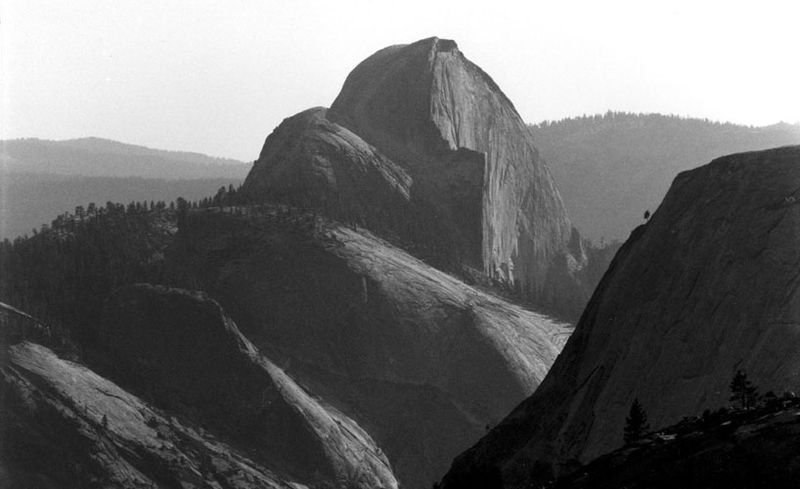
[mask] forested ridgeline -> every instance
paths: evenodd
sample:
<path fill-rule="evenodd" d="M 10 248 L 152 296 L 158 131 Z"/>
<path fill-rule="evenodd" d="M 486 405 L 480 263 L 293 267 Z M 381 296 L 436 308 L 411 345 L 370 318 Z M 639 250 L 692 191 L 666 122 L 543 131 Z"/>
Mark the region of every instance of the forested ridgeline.
<path fill-rule="evenodd" d="M 545 122 L 530 126 L 537 146 L 552 171 L 570 217 L 584 236 L 595 241 L 624 240 L 635 226 L 641 223 L 644 212 L 655 210 L 675 176 L 682 171 L 697 167 L 721 156 L 800 143 L 800 125 L 781 123 L 761 127 L 745 126 L 702 119 L 656 114 L 639 114 L 609 111 L 605 114 L 592 115 Z"/>

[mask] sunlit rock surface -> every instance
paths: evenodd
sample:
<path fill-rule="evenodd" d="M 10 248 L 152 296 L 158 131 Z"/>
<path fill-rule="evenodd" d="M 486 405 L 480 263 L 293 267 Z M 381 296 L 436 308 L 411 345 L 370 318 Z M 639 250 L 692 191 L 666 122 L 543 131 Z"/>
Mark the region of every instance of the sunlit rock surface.
<path fill-rule="evenodd" d="M 247 488 L 297 488 L 301 486 L 290 483 L 254 462 L 248 457 L 200 429 L 189 426 L 159 410 L 81 365 L 59 359 L 51 350 L 39 345 L 25 342 L 10 347 L 5 351 L 0 371 L 0 387 L 2 391 L 2 409 L 0 413 L 0 484 L 4 487 L 41 487 L 45 488 L 100 487 L 149 488 L 176 487 L 208 488 L 212 487 Z"/>
<path fill-rule="evenodd" d="M 580 273 L 587 258 L 569 246 L 574 232 L 546 163 L 540 158 L 528 129 L 512 104 L 492 79 L 460 52 L 454 41 L 430 38 L 406 45 L 388 47 L 370 56 L 353 70 L 330 109 L 312 109 L 285 120 L 270 136 L 243 187 L 244 195 L 254 201 L 280 202 L 310 208 L 344 221 L 354 221 L 383 234 L 387 229 L 401 237 L 415 255 L 415 245 L 433 249 L 434 265 L 453 271 L 465 264 L 522 293 L 524 299 L 575 318 L 588 298 L 590 285 L 582 284 Z"/>
<path fill-rule="evenodd" d="M 537 387 L 571 331 L 569 326 L 515 306 L 466 285 L 363 230 L 351 228 L 276 208 L 239 216 L 216 212 L 196 213 L 192 226 L 196 254 L 191 257 L 193 267 L 204 272 L 206 287 L 231 313 L 246 335 L 290 376 L 357 422 L 383 450 L 399 480 L 405 487 L 428 487 L 446 470 L 455 455 L 470 445 Z"/>
<path fill-rule="evenodd" d="M 296 480 L 311 485 L 329 482 L 342 487 L 393 488 L 397 485 L 388 463 L 370 437 L 353 421 L 335 410 L 326 409 L 324 402 L 308 393 L 265 357 L 243 336 L 217 303 L 201 293 L 141 284 L 120 289 L 111 299 L 101 330 L 116 376 L 170 408 L 195 418 L 206 427 L 247 447 L 252 455 L 268 466 L 289 474 Z"/>
<path fill-rule="evenodd" d="M 577 462 L 586 462 L 621 445 L 625 417 L 634 398 L 640 399 L 654 428 L 673 423 L 684 417 L 729 404 L 729 381 L 737 369 L 744 369 L 762 391 L 797 390 L 800 376 L 800 146 L 722 157 L 703 167 L 679 174 L 663 202 L 647 224 L 635 230 L 618 254 L 590 302 L 572 337 L 539 389 L 475 446 L 457 458 L 444 483 L 447 488 L 464 487 L 472 471 L 499 469 L 507 487 L 523 487 L 535 480 L 542 461 L 555 464 L 557 471 Z"/>
<path fill-rule="evenodd" d="M 390 47 L 377 52 L 354 69 L 331 108 L 332 117 L 411 169 L 425 181 L 441 183 L 450 181 L 449 175 L 438 168 L 437 162 L 453 151 L 464 149 L 483 154 L 485 159 L 481 210 L 483 267 L 491 276 L 517 283 L 522 289 L 541 292 L 547 267 L 565 248 L 572 229 L 546 164 L 540 158 L 527 128 L 511 102 L 490 77 L 461 53 L 454 41 L 432 38 L 408 45 Z"/>

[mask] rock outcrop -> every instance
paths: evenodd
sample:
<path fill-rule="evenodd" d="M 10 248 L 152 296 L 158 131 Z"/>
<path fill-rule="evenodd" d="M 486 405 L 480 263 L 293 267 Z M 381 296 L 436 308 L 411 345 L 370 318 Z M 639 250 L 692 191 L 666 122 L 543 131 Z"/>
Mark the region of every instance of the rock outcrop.
<path fill-rule="evenodd" d="M 330 409 L 298 385 L 284 372 L 267 359 L 244 337 L 218 304 L 201 293 L 141 284 L 120 289 L 111 298 L 99 333 L 112 361 L 109 370 L 112 377 L 157 401 L 160 406 L 188 417 L 210 430 L 248 449 L 250 456 L 277 472 L 288 474 L 296 481 L 309 485 L 332 484 L 338 487 L 397 488 L 397 483 L 385 458 L 367 433 L 345 415 Z"/>
<path fill-rule="evenodd" d="M 414 244 L 441 249 L 450 261 L 480 269 L 491 278 L 518 289 L 528 300 L 562 309 L 578 295 L 581 303 L 588 297 L 575 273 L 586 263 L 583 254 L 573 255 L 569 246 L 573 230 L 550 172 L 534 146 L 531 134 L 514 107 L 492 79 L 459 51 L 454 41 L 432 38 L 384 49 L 367 58 L 352 71 L 329 111 L 314 108 L 286 120 L 267 140 L 260 156 L 244 185 L 242 194 L 252 200 L 304 205 L 343 220 L 355 219 L 377 232 L 386 226 Z M 566 292 L 566 296 L 552 293 L 553 287 Z M 410 199 L 411 206 L 401 203 L 402 199 Z"/>
<path fill-rule="evenodd" d="M 4 348 L 0 374 L 0 487 L 72 487 L 99 488 L 112 487 L 161 488 L 165 487 L 253 489 L 257 488 L 294 489 L 297 485 L 276 475 L 253 461 L 247 456 L 203 431 L 166 414 L 81 365 L 63 360 L 43 346 L 27 342 Z"/>
<path fill-rule="evenodd" d="M 337 217 L 369 217 L 389 219 L 388 215 L 378 216 L 378 212 L 389 213 L 407 210 L 412 180 L 406 171 L 351 131 L 329 120 L 325 108 L 313 108 L 284 120 L 268 138 L 260 155 L 247 180 L 245 191 L 265 197 L 270 201 L 321 209 Z"/>
<path fill-rule="evenodd" d="M 481 252 L 484 270 L 493 277 L 518 284 L 521 289 L 537 292 L 542 291 L 547 266 L 565 249 L 571 233 L 571 227 L 549 170 L 535 148 L 529 131 L 511 102 L 490 77 L 461 53 L 454 41 L 431 38 L 408 45 L 390 47 L 379 51 L 358 65 L 348 77 L 339 95 L 331 107 L 332 117 L 387 153 L 435 188 L 452 181 L 451 176 L 440 170 L 438 163 L 460 149 L 482 154 L 485 163 L 481 169 L 483 191 L 480 213 L 482 225 Z"/>
<path fill-rule="evenodd" d="M 286 209 L 274 208 L 239 216 L 216 212 L 198 213 L 192 216 L 192 269 L 203 271 L 198 281 L 225 306 L 248 337 L 285 372 L 364 427 L 386 455 L 403 487 L 428 488 L 447 468 L 453 457 L 475 441 L 537 387 L 571 331 L 569 327 L 474 289 L 365 231 L 287 213 Z"/>
<path fill-rule="evenodd" d="M 443 483 L 446 488 L 469 487 L 468 477 L 476 471 L 499 470 L 506 487 L 523 487 L 553 467 L 558 473 L 576 462 L 584 463 L 621 445 L 626 413 L 636 397 L 645 408 L 653 428 L 668 425 L 686 416 L 728 404 L 730 379 L 738 369 L 744 369 L 762 390 L 795 390 L 800 382 L 800 215 L 800 146 L 722 157 L 701 168 L 681 173 L 648 223 L 636 229 L 615 258 L 564 349 L 539 389 L 475 446 L 457 458 Z"/>

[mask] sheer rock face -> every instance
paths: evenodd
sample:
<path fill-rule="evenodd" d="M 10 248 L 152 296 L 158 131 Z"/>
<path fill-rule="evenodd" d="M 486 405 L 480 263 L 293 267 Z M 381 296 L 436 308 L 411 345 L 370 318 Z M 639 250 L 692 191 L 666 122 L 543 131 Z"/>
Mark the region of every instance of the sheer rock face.
<path fill-rule="evenodd" d="M 370 437 L 353 421 L 335 410 L 331 411 L 294 382 L 286 373 L 264 357 L 240 332 L 218 304 L 201 293 L 142 284 L 123 288 L 115 293 L 107 307 L 106 320 L 100 332 L 112 358 L 115 376 L 172 410 L 194 418 L 208 428 L 248 448 L 251 454 L 269 467 L 292 476 L 297 481 L 311 485 L 334 481 L 344 486 L 370 488 L 396 488 L 397 484 L 387 461 Z"/>
<path fill-rule="evenodd" d="M 316 108 L 286 120 L 268 139 L 242 190 L 253 199 L 296 204 L 299 200 L 336 218 L 368 216 L 371 220 L 403 222 L 398 232 L 411 242 L 434 242 L 447 249 L 460 262 L 478 268 L 497 280 L 516 286 L 532 299 L 556 303 L 561 299 L 543 294 L 550 276 L 558 287 L 566 276 L 568 292 L 585 298 L 585 291 L 578 291 L 572 275 L 548 272 L 555 265 L 560 271 L 571 261 L 582 263 L 583 256 L 570 257 L 568 245 L 573 230 L 549 171 L 532 143 L 532 137 L 515 108 L 490 77 L 463 56 L 453 41 L 433 38 L 380 50 L 357 66 L 349 76 L 328 113 Z M 405 208 L 390 196 L 412 200 L 414 211 L 402 211 L 400 218 L 386 217 L 392 209 Z M 432 229 L 425 237 L 402 230 L 416 226 Z M 360 205 L 347 207 L 326 205 L 325 201 L 358 201 Z"/>
<path fill-rule="evenodd" d="M 0 372 L 0 483 L 4 487 L 130 487 L 145 488 L 178 487 L 225 487 L 233 489 L 277 488 L 286 489 L 299 487 L 274 474 L 231 447 L 159 410 L 81 365 L 60 359 L 51 350 L 36 344 L 23 342 L 4 349 Z"/>
<path fill-rule="evenodd" d="M 485 158 L 481 215 L 482 223 L 482 258 L 485 271 L 496 278 L 516 282 L 523 290 L 541 291 L 547 266 L 564 250 L 570 236 L 571 226 L 550 173 L 534 146 L 529 131 L 512 104 L 488 75 L 464 57 L 454 41 L 431 38 L 408 45 L 385 48 L 362 62 L 350 75 L 331 109 L 333 119 L 350 128 L 428 181 L 444 181 L 448 177 L 437 170 L 435 162 L 450 150 L 466 149 L 483 154 Z"/>
<path fill-rule="evenodd" d="M 299 227 L 292 216 L 263 214 L 240 217 L 216 213 L 197 214 L 191 231 L 195 237 L 193 264 L 207 274 L 202 280 L 232 315 L 248 337 L 289 375 L 363 426 L 385 453 L 403 487 L 427 488 L 444 473 L 455 455 L 467 448 L 536 388 L 560 350 L 571 329 L 566 325 L 510 304 L 468 286 L 366 232 L 332 224 Z"/>
<path fill-rule="evenodd" d="M 475 467 L 500 467 L 507 487 L 522 487 L 535 477 L 536 462 L 554 463 L 557 469 L 575 460 L 584 462 L 621 445 L 625 417 L 634 398 L 640 399 L 654 428 L 728 404 L 730 380 L 737 369 L 744 369 L 763 391 L 796 390 L 800 378 L 800 150 L 798 146 L 728 156 L 678 176 L 660 207 L 647 224 L 637 229 L 618 254 L 590 302 L 575 331 L 539 389 L 474 447 L 457 458 L 445 481 L 445 487 L 461 487 Z"/>

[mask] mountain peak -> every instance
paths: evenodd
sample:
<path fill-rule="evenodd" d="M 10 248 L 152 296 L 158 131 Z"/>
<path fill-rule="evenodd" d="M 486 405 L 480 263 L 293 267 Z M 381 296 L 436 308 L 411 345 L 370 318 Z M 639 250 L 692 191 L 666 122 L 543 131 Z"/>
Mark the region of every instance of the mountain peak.
<path fill-rule="evenodd" d="M 433 36 L 433 37 L 426 38 L 406 45 L 401 45 L 402 47 L 419 45 L 428 46 L 432 52 L 449 52 L 458 51 L 458 46 L 455 40 L 438 38 L 440 37 Z"/>

